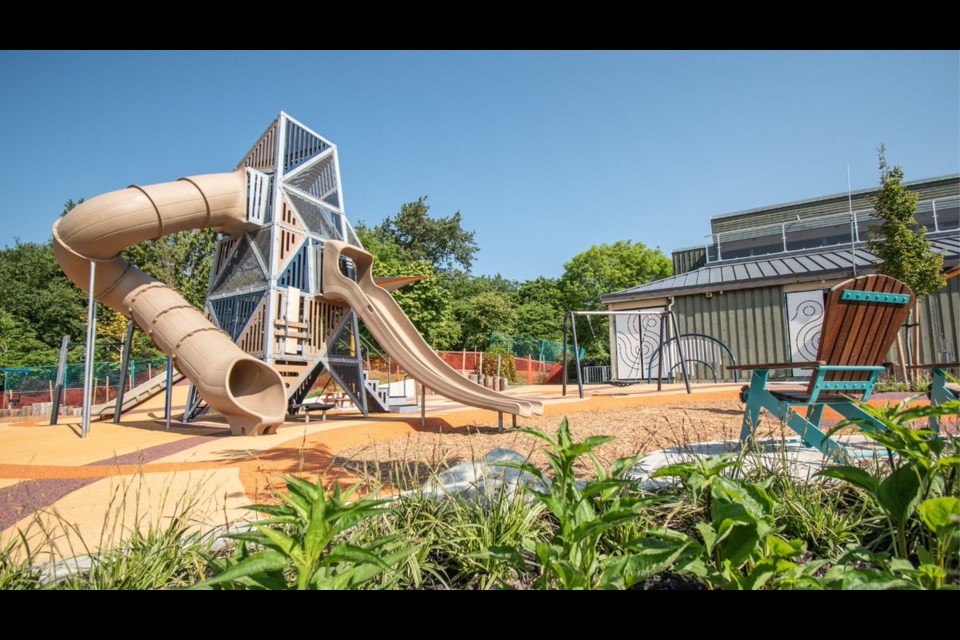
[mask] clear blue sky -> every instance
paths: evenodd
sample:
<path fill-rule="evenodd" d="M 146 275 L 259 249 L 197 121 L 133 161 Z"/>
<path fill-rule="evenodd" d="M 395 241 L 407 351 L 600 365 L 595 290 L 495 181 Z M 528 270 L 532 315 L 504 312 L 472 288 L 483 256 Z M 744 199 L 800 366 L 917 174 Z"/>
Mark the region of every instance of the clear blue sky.
<path fill-rule="evenodd" d="M 629 239 L 668 250 L 702 243 L 711 215 L 845 191 L 847 162 L 851 165 L 854 189 L 877 183 L 875 148 L 884 141 L 891 162 L 904 166 L 908 180 L 960 172 L 960 57 L 954 52 L 911 53 L 0 53 L 0 138 L 3 142 L 0 158 L 0 244 L 46 240 L 63 202 L 139 183 L 167 181 L 180 176 L 231 169 L 280 109 L 286 111 L 339 145 L 348 217 L 374 224 L 406 202 L 427 194 L 435 215 L 461 210 L 466 228 L 476 230 L 481 250 L 474 271 L 521 279 L 560 275 L 564 261 L 595 243 Z"/>

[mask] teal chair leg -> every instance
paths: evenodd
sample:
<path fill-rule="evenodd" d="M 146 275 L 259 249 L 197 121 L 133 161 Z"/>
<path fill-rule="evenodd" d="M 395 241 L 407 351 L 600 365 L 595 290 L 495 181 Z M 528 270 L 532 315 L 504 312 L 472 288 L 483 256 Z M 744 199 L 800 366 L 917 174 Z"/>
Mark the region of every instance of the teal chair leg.
<path fill-rule="evenodd" d="M 837 462 L 844 464 L 848 462 L 848 457 L 843 447 L 828 437 L 819 427 L 819 422 L 822 415 L 823 405 L 813 405 L 819 408 L 816 423 L 801 416 L 790 408 L 787 403 L 781 401 L 778 411 L 782 421 L 786 424 L 800 436 L 802 443 L 806 446 L 816 448 L 826 456 Z"/>
<path fill-rule="evenodd" d="M 765 390 L 768 371 L 764 370 L 755 370 L 752 375 L 750 389 L 747 391 L 745 412 L 740 437 L 741 444 L 746 444 L 750 438 L 754 435 L 759 420 L 764 398 L 770 394 Z"/>
<path fill-rule="evenodd" d="M 818 428 L 820 427 L 824 410 L 824 404 L 816 404 L 809 407 L 808 410 L 807 420 L 812 424 Z"/>
<path fill-rule="evenodd" d="M 946 372 L 942 369 L 931 369 L 932 383 L 930 394 L 930 401 L 931 405 L 936 406 L 950 401 L 957 400 L 957 397 L 946 388 Z M 928 420 L 930 429 L 938 434 L 940 430 L 939 418 L 931 415 Z"/>

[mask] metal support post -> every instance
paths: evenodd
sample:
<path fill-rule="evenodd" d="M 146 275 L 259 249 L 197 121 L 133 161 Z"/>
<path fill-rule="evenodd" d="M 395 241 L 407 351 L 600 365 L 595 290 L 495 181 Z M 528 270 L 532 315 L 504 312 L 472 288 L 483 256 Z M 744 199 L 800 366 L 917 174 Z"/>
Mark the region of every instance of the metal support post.
<path fill-rule="evenodd" d="M 56 425 L 58 420 L 65 383 L 65 375 L 67 355 L 70 339 L 69 335 L 64 335 L 62 338 L 60 354 L 52 404 L 50 420 L 50 425 Z"/>
<path fill-rule="evenodd" d="M 121 417 L 125 394 L 127 376 L 131 354 L 134 328 L 134 322 L 128 321 L 123 349 L 122 361 L 119 375 L 118 390 L 115 402 L 115 408 L 113 422 L 119 424 Z"/>
<path fill-rule="evenodd" d="M 562 395 L 564 398 L 567 394 L 568 373 L 567 346 L 568 325 L 569 317 L 565 312 L 563 319 L 562 371 Z"/>
<path fill-rule="evenodd" d="M 88 305 L 84 376 L 81 437 L 85 438 L 89 434 L 91 416 L 93 384 L 93 354 L 96 332 L 96 300 L 94 295 L 96 262 L 90 261 Z"/>
<path fill-rule="evenodd" d="M 170 432 L 171 424 L 171 414 L 173 373 L 172 360 L 168 356 L 166 366 L 166 381 L 164 413 L 166 430 Z"/>
<path fill-rule="evenodd" d="M 673 329 L 676 337 L 677 349 L 685 384 L 686 390 L 688 395 L 692 393 L 688 372 L 686 366 L 678 324 L 675 313 L 672 310 L 668 312 L 671 318 Z M 661 361 L 663 356 L 663 350 L 661 346 Z"/>
<path fill-rule="evenodd" d="M 425 429 L 426 421 L 426 388 L 424 384 L 420 382 L 421 392 L 421 427 Z"/>
<path fill-rule="evenodd" d="M 580 399 L 584 398 L 580 353 L 576 329 L 574 312 L 570 312 L 570 316 L 574 349 L 574 354 L 576 366 L 579 397 Z"/>

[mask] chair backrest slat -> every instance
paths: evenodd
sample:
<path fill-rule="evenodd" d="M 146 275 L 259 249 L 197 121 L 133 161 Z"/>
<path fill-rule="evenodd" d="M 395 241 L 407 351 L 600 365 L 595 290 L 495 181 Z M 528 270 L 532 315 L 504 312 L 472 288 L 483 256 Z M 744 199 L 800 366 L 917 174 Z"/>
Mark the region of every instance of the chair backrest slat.
<path fill-rule="evenodd" d="M 876 366 L 881 364 L 893 343 L 911 308 L 915 298 L 912 291 L 903 283 L 892 277 L 874 274 L 847 280 L 833 287 L 827 294 L 819 349 L 817 359 L 824 361 L 829 365 L 855 365 Z M 860 291 L 909 295 L 909 302 L 876 302 L 861 300 L 841 300 L 843 292 L 850 289 Z M 868 380 L 870 372 L 830 372 L 825 379 L 831 381 L 855 381 Z M 815 376 L 811 378 L 809 390 L 813 391 Z"/>

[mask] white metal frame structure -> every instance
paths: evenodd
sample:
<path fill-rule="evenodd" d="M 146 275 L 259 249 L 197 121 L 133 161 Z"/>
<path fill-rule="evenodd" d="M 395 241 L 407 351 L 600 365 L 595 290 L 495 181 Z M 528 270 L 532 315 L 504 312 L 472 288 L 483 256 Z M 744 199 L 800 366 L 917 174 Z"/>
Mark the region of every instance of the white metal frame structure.
<path fill-rule="evenodd" d="M 273 366 L 281 375 L 287 387 L 288 405 L 299 403 L 322 371 L 327 371 L 366 415 L 369 401 L 378 401 L 367 392 L 357 336 L 357 317 L 347 306 L 323 299 L 320 276 L 323 242 L 333 238 L 363 248 L 345 215 L 337 146 L 288 114 L 281 111 L 236 167 L 248 169 L 248 221 L 258 228 L 238 236 L 222 235 L 218 238 L 205 309 L 206 315 L 245 351 Z M 194 416 L 201 400 L 192 392 L 184 419 Z"/>

